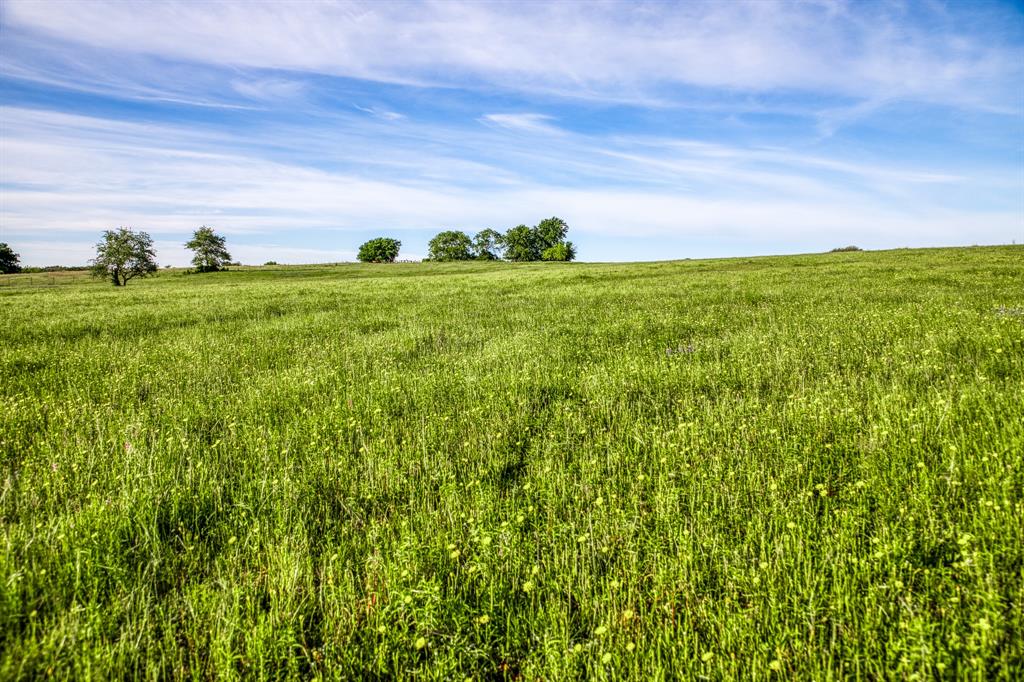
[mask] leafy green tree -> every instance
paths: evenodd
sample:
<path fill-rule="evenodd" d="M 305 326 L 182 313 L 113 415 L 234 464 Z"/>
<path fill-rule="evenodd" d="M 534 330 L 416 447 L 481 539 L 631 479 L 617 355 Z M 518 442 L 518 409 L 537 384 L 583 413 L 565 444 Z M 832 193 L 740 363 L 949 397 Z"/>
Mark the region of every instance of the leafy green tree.
<path fill-rule="evenodd" d="M 151 237 L 145 232 L 136 232 L 124 226 L 115 231 L 111 230 L 104 231 L 101 241 L 96 244 L 96 256 L 91 262 L 91 272 L 95 277 L 109 277 L 115 286 L 125 286 L 130 279 L 147 276 L 157 270 L 156 256 Z"/>
<path fill-rule="evenodd" d="M 0 243 L 0 273 L 5 274 L 10 274 L 17 273 L 21 271 L 19 255 L 13 251 L 7 243 Z"/>
<path fill-rule="evenodd" d="M 538 225 L 533 228 L 536 248 L 542 259 L 544 251 L 564 241 L 568 232 L 568 225 L 561 219 L 557 217 L 552 217 L 541 221 Z"/>
<path fill-rule="evenodd" d="M 540 254 L 535 245 L 535 233 L 531 228 L 525 225 L 519 225 L 508 230 L 501 238 L 501 245 L 506 259 L 515 262 L 534 261 L 539 259 Z"/>
<path fill-rule="evenodd" d="M 449 230 L 440 233 L 430 240 L 428 258 L 432 261 L 453 261 L 470 260 L 473 256 L 471 251 L 473 243 L 469 236 L 462 231 Z"/>
<path fill-rule="evenodd" d="M 401 242 L 395 239 L 380 237 L 368 241 L 361 245 L 357 257 L 360 262 L 384 263 L 390 263 L 395 261 L 399 253 Z"/>
<path fill-rule="evenodd" d="M 186 243 L 185 247 L 196 252 L 192 262 L 198 272 L 215 272 L 230 264 L 231 257 L 225 246 L 225 238 L 215 233 L 213 228 L 204 225 L 195 231 L 191 240 Z"/>
<path fill-rule="evenodd" d="M 494 229 L 487 228 L 478 232 L 475 236 L 473 242 L 473 255 L 476 260 L 496 260 L 500 258 L 501 251 L 502 235 Z"/>
<path fill-rule="evenodd" d="M 566 262 L 574 260 L 576 255 L 574 245 L 568 241 L 561 241 L 549 247 L 542 252 L 542 260 L 547 261 L 557 261 Z"/>
<path fill-rule="evenodd" d="M 571 243 L 565 241 L 569 227 L 561 218 L 553 217 L 542 221 L 532 228 L 525 225 L 519 225 L 509 230 L 500 237 L 499 243 L 504 249 L 504 256 L 511 261 L 572 260 L 575 256 L 575 250 Z"/>

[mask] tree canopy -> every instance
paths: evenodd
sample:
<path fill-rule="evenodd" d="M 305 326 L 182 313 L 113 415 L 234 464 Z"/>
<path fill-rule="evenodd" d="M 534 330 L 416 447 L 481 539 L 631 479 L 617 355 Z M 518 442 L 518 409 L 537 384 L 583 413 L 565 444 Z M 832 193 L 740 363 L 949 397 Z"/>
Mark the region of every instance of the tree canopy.
<path fill-rule="evenodd" d="M 494 229 L 486 228 L 476 234 L 473 241 L 473 249 L 474 257 L 478 260 L 496 260 L 500 258 L 502 249 L 501 244 L 502 235 Z"/>
<path fill-rule="evenodd" d="M 552 217 L 541 221 L 533 228 L 535 245 L 542 259 L 544 251 L 560 243 L 564 242 L 568 232 L 568 225 L 561 219 L 557 217 Z"/>
<path fill-rule="evenodd" d="M 497 239 L 497 243 L 504 248 L 504 255 L 507 260 L 520 262 L 544 260 L 549 261 L 569 261 L 575 259 L 575 249 L 571 242 L 565 240 L 569 228 L 565 221 L 555 216 L 541 221 L 534 227 L 519 225 L 510 229 Z"/>
<path fill-rule="evenodd" d="M 213 228 L 204 225 L 195 231 L 191 240 L 185 243 L 185 247 L 195 252 L 192 262 L 198 272 L 215 272 L 230 264 L 231 257 L 225 246 L 225 238 L 215 233 Z"/>
<path fill-rule="evenodd" d="M 395 261 L 399 253 L 401 242 L 398 240 L 390 238 L 380 237 L 368 241 L 361 245 L 357 257 L 360 262 L 384 263 L 390 263 Z"/>
<path fill-rule="evenodd" d="M 449 230 L 440 233 L 430 240 L 428 258 L 432 261 L 455 261 L 470 260 L 474 257 L 472 252 L 473 242 L 467 234 L 461 231 Z"/>
<path fill-rule="evenodd" d="M 504 244 L 504 236 L 495 230 L 487 228 L 479 231 L 472 239 L 467 233 L 457 230 L 449 230 L 439 233 L 429 241 L 429 256 L 424 260 L 441 262 L 452 261 L 477 260 L 495 260 L 500 259 Z"/>
<path fill-rule="evenodd" d="M 156 255 L 150 235 L 142 231 L 137 232 L 125 227 L 104 231 L 103 236 L 96 246 L 96 256 L 91 262 L 92 275 L 99 277 L 109 277 L 114 286 L 125 286 L 130 279 L 147 276 L 157 270 Z"/>
<path fill-rule="evenodd" d="M 518 262 L 539 260 L 539 252 L 536 247 L 535 235 L 532 228 L 521 224 L 508 230 L 501 238 L 501 244 L 504 250 L 505 259 Z"/>
<path fill-rule="evenodd" d="M 0 243 L 0 274 L 13 274 L 21 271 L 20 262 L 20 258 L 7 243 Z"/>

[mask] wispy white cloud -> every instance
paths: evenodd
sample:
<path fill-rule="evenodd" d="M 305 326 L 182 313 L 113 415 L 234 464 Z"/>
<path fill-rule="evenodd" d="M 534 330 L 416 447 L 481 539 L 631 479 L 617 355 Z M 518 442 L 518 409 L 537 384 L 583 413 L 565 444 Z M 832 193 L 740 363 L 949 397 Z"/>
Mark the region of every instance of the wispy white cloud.
<path fill-rule="evenodd" d="M 537 113 L 499 113 L 497 114 L 485 114 L 480 120 L 485 123 L 516 131 L 522 131 L 530 133 L 559 134 L 563 132 L 550 122 L 555 118 L 549 115 Z"/>
<path fill-rule="evenodd" d="M 313 72 L 396 83 L 463 87 L 473 80 L 507 88 L 599 99 L 674 98 L 664 88 L 679 85 L 761 92 L 789 89 L 831 93 L 872 101 L 901 98 L 1020 112 L 1020 103 L 1009 89 L 1022 78 L 1024 58 L 1019 47 L 994 38 L 1001 17 L 993 17 L 988 38 L 962 30 L 955 17 L 933 12 L 923 24 L 908 21 L 908 14 L 929 12 L 925 6 L 896 3 L 847 4 L 842 2 L 792 3 L 767 1 L 662 4 L 608 3 L 252 3 L 248 2 L 127 4 L 113 1 L 7 0 L 2 20 L 11 28 L 118 53 L 130 53 L 234 67 Z M 994 13 L 1014 15 L 1012 9 L 991 8 Z"/>
<path fill-rule="evenodd" d="M 236 79 L 231 82 L 231 86 L 234 91 L 246 98 L 256 100 L 284 100 L 293 99 L 302 95 L 307 89 L 307 84 L 300 81 L 278 78 L 262 78 L 253 80 L 246 80 Z"/>
<path fill-rule="evenodd" d="M 1024 53 L 1019 11 L 999 5 L 747 1 L 674 3 L 243 2 L 126 4 L 117 0 L 7 0 L 0 5 L 0 85 L 10 97 L 0 114 L 0 235 L 37 245 L 58 239 L 72 255 L 78 240 L 118 224 L 133 224 L 159 234 L 171 259 L 184 256 L 176 240 L 204 222 L 228 234 L 251 259 L 278 260 L 268 250 L 292 249 L 292 260 L 334 260 L 351 251 L 354 234 L 369 229 L 405 233 L 412 254 L 440 227 L 474 230 L 559 215 L 570 221 L 585 258 L 600 252 L 602 239 L 680 239 L 763 244 L 770 234 L 782 250 L 854 242 L 866 247 L 1024 239 L 1024 210 L 1017 142 L 1023 130 Z M 648 254 L 672 255 L 652 246 Z"/>
<path fill-rule="evenodd" d="M 567 133 L 564 148 L 539 150 L 523 162 L 551 175 L 573 161 L 592 174 L 605 171 L 600 181 L 583 185 L 538 181 L 529 175 L 481 183 L 482 165 L 468 175 L 463 158 L 424 154 L 422 144 L 389 147 L 392 163 L 385 169 L 361 166 L 361 170 L 318 169 L 266 157 L 256 148 L 238 148 L 231 141 L 181 126 L 133 123 L 7 107 L 1 147 L 3 186 L 0 190 L 0 222 L 4 232 L 30 244 L 45 243 L 45 236 L 90 235 L 124 223 L 183 240 L 199 224 L 210 224 L 240 243 L 237 256 L 246 262 L 340 260 L 354 249 L 352 234 L 369 229 L 409 234 L 408 253 L 442 226 L 471 231 L 557 214 L 568 220 L 581 245 L 606 237 L 760 239 L 767 233 L 783 244 L 859 242 L 862 246 L 897 246 L 906 244 L 1008 241 L 1023 232 L 1020 214 L 1009 207 L 980 211 L 918 201 L 894 204 L 871 190 L 873 182 L 894 186 L 907 193 L 964 181 L 954 176 L 877 168 L 780 150 L 750 149 L 683 140 L 616 142 Z M 485 129 L 469 145 L 521 150 L 503 129 Z M 275 146 L 328 144 L 308 131 L 279 131 Z M 430 147 L 445 148 L 459 133 L 412 126 Z M 831 181 L 814 173 L 821 166 L 863 180 L 863 186 Z M 393 165 L 415 162 L 436 170 L 429 178 L 419 170 L 406 178 L 396 176 Z M 361 137 L 358 128 L 336 143 L 352 155 L 353 166 L 367 150 L 348 147 L 347 140 Z M 187 261 L 181 246 L 170 246 L 162 258 L 177 265 Z M 322 245 L 319 249 L 296 245 L 289 235 Z M 29 248 L 26 263 L 38 260 Z M 611 155 L 615 164 L 601 163 Z"/>
<path fill-rule="evenodd" d="M 174 63 L 143 53 L 119 50 L 109 51 L 57 40 L 31 32 L 18 31 L 9 24 L 6 4 L 0 4 L 0 27 L 3 37 L 3 47 L 0 51 L 0 76 L 68 91 L 116 97 L 135 101 L 217 109 L 242 110 L 255 108 L 238 95 L 230 84 L 240 70 L 234 69 L 227 77 L 219 70 L 198 67 L 194 64 Z"/>
<path fill-rule="evenodd" d="M 377 107 L 366 107 L 358 105 L 354 105 L 357 110 L 362 111 L 380 119 L 387 121 L 398 121 L 407 118 L 404 114 L 389 110 Z"/>

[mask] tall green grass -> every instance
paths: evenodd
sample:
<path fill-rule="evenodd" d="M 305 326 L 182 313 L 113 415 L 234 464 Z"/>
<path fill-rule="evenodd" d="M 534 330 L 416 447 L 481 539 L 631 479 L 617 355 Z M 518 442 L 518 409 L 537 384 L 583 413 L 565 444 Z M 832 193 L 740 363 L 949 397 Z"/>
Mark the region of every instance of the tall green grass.
<path fill-rule="evenodd" d="M 998 247 L 640 264 L 415 264 L 257 269 L 191 276 L 165 272 L 121 290 L 80 277 L 55 287 L 7 276 L 0 287 L 0 533 L 0 679 L 69 678 L 656 679 L 1020 679 L 1024 666 L 1024 247 Z"/>

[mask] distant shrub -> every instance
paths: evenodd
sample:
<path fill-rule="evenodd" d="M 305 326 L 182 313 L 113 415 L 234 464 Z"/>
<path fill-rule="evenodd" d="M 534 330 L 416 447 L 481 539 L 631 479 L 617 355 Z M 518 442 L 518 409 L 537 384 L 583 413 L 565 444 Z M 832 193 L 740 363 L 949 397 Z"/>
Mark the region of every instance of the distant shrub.
<path fill-rule="evenodd" d="M 360 262 L 380 263 L 393 263 L 397 258 L 401 244 L 399 240 L 389 238 L 379 237 L 368 241 L 361 245 L 357 257 Z"/>
<path fill-rule="evenodd" d="M 562 241 L 555 244 L 549 247 L 542 252 L 541 258 L 545 261 L 557 261 L 566 262 L 574 260 L 576 254 L 574 246 L 571 242 Z"/>
<path fill-rule="evenodd" d="M 92 268 L 89 266 L 68 266 L 53 265 L 44 267 L 32 266 L 23 268 L 21 272 L 28 273 L 42 273 L 59 272 L 82 271 L 87 271 Z"/>
<path fill-rule="evenodd" d="M 831 251 L 832 253 L 841 252 L 853 252 L 862 251 L 863 249 L 854 245 L 849 245 L 849 246 L 833 248 Z"/>
<path fill-rule="evenodd" d="M 275 266 L 279 264 L 275 261 L 271 260 L 264 263 L 264 266 Z"/>

